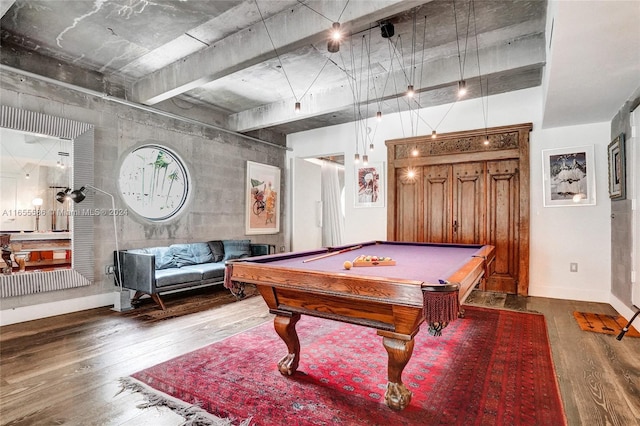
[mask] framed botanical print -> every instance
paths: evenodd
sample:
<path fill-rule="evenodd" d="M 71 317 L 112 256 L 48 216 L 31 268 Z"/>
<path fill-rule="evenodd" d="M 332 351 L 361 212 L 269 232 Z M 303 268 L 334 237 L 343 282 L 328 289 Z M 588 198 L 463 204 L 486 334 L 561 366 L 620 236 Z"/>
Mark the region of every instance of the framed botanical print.
<path fill-rule="evenodd" d="M 608 146 L 608 169 L 609 197 L 613 200 L 626 199 L 626 173 L 625 146 L 624 133 L 622 133 L 611 142 Z"/>
<path fill-rule="evenodd" d="M 593 146 L 580 146 L 576 147 L 542 150 L 544 203 L 544 207 L 563 206 L 587 206 L 596 204 L 596 194 L 594 152 Z"/>
<path fill-rule="evenodd" d="M 245 210 L 245 232 L 247 235 L 256 234 L 274 234 L 279 232 L 280 204 L 280 170 L 278 167 L 247 161 L 246 203 Z"/>
<path fill-rule="evenodd" d="M 128 207 L 143 218 L 153 221 L 163 221 L 171 219 L 179 213 L 186 205 L 190 191 L 190 178 L 187 168 L 177 153 L 163 146 L 151 144 L 145 144 L 134 149 L 125 156 L 120 167 L 118 184 L 122 198 Z"/>

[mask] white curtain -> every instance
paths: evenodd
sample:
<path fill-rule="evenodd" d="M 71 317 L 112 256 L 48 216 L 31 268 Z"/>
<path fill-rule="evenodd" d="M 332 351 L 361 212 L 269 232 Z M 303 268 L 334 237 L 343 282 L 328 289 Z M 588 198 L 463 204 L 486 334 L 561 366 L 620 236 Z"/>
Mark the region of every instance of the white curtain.
<path fill-rule="evenodd" d="M 338 165 L 326 161 L 322 161 L 321 171 L 322 212 L 323 218 L 322 241 L 323 246 L 336 246 L 341 245 L 343 240 L 344 218 L 341 206 L 341 192 L 342 190 L 340 182 L 339 175 L 342 171 Z"/>

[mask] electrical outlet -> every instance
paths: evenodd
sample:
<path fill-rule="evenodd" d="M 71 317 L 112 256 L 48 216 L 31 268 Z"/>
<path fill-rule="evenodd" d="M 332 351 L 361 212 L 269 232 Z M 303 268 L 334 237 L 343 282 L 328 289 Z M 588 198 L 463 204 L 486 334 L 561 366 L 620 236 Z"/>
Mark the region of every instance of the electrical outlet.
<path fill-rule="evenodd" d="M 106 265 L 105 268 L 105 274 L 108 275 L 114 274 L 114 265 Z"/>
<path fill-rule="evenodd" d="M 570 272 L 578 272 L 578 263 L 573 262 L 571 263 L 570 264 Z"/>

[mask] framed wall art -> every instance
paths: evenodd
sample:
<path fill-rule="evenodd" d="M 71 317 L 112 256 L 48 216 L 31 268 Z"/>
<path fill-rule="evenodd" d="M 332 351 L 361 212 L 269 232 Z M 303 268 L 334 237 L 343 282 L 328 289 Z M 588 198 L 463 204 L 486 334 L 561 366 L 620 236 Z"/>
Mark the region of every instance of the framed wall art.
<path fill-rule="evenodd" d="M 609 197 L 613 200 L 620 200 L 626 198 L 626 174 L 625 145 L 624 134 L 622 133 L 611 142 L 608 146 L 608 169 Z"/>
<path fill-rule="evenodd" d="M 593 146 L 580 146 L 576 147 L 542 150 L 544 203 L 544 207 L 565 206 L 587 206 L 596 204 L 596 196 L 594 152 Z"/>
<path fill-rule="evenodd" d="M 278 167 L 247 161 L 246 203 L 245 212 L 245 233 L 249 235 L 254 234 L 274 234 L 279 232 L 280 204 L 280 170 Z"/>
<path fill-rule="evenodd" d="M 366 165 L 357 165 L 355 169 L 355 186 L 354 207 L 358 208 L 367 207 L 384 207 L 384 163 L 370 163 Z"/>
<path fill-rule="evenodd" d="M 139 215 L 151 221 L 162 221 L 170 219 L 180 212 L 186 204 L 190 190 L 190 178 L 184 163 L 176 153 L 164 146 L 149 144 L 135 148 L 125 156 L 120 168 L 118 184 L 122 198 L 129 208 Z"/>

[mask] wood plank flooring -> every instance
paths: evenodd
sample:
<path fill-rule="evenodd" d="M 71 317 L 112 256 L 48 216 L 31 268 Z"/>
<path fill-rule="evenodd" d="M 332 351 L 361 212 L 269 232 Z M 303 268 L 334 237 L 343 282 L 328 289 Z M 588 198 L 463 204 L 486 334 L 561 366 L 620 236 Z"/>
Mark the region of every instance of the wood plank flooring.
<path fill-rule="evenodd" d="M 0 425 L 107 425 L 164 426 L 180 425 L 184 419 L 164 408 L 137 408 L 144 400 L 140 393 L 120 392 L 119 378 L 248 329 L 272 319 L 261 297 L 256 296 L 237 301 L 224 289 L 217 286 L 164 296 L 167 311 L 163 312 L 149 300 L 133 311 L 121 313 L 102 308 L 11 325 L 0 328 Z M 615 314 L 612 307 L 605 304 L 538 298 L 504 297 L 481 293 L 473 296 L 468 303 L 501 308 L 536 311 L 545 314 L 559 384 L 569 425 L 638 425 L 640 417 L 640 339 L 627 337 L 618 342 L 614 336 L 581 331 L 573 318 L 573 310 Z M 248 291 L 255 296 L 255 288 Z"/>

